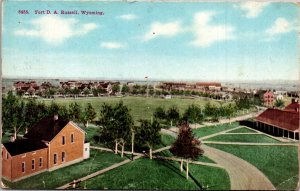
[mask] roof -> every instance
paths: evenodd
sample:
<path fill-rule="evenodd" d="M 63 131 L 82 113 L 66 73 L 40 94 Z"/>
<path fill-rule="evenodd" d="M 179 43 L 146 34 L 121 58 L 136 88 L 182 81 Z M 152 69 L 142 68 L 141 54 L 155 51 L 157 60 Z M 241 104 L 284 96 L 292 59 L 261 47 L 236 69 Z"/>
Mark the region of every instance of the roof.
<path fill-rule="evenodd" d="M 300 106 L 298 102 L 293 102 L 295 103 L 292 103 L 285 107 L 284 111 L 288 111 L 298 113 L 299 111 L 299 106 Z"/>
<path fill-rule="evenodd" d="M 3 143 L 4 146 L 10 154 L 12 156 L 13 156 L 29 152 L 45 148 L 47 148 L 47 145 L 44 143 L 40 141 L 35 141 L 27 139 L 19 139 L 21 140 L 17 140 L 14 142 Z"/>
<path fill-rule="evenodd" d="M 267 109 L 257 117 L 256 118 L 257 121 L 274 126 L 279 127 L 279 128 L 291 131 L 295 131 L 299 129 L 299 113 L 291 112 L 282 110 L 274 109 Z"/>
<path fill-rule="evenodd" d="M 221 86 L 221 83 L 215 82 L 197 82 L 196 85 L 199 86 L 207 86 L 205 87 L 212 86 Z"/>
<path fill-rule="evenodd" d="M 268 91 L 264 93 L 264 96 L 273 95 L 274 95 L 274 93 L 270 91 Z"/>
<path fill-rule="evenodd" d="M 55 121 L 53 116 L 49 116 L 42 119 L 34 126 L 29 130 L 27 134 L 26 134 L 23 136 L 29 139 L 38 140 L 51 141 L 64 127 L 68 124 L 69 120 L 65 120 L 60 118 L 59 116 L 57 120 L 56 119 Z"/>

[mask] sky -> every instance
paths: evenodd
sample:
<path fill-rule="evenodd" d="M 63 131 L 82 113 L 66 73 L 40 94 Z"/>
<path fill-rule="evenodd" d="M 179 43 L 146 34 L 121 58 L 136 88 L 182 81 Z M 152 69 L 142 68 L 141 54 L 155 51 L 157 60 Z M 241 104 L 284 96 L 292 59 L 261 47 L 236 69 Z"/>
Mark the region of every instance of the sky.
<path fill-rule="evenodd" d="M 198 2 L 182 3 L 165 3 L 137 2 L 133 3 L 119 2 L 58 2 L 18 2 L 11 1 L 3 3 L 2 45 L 2 69 L 3 77 L 16 78 L 26 77 L 35 78 L 61 78 L 142 79 L 146 76 L 151 80 L 197 80 L 210 81 L 239 80 L 299 80 L 299 55 L 298 40 L 299 16 L 297 5 L 290 3 L 261 3 L 255 2 L 233 3 L 226 2 L 218 3 L 203 3 Z M 96 12 L 103 14 L 90 15 L 82 14 L 81 11 Z M 77 11 L 78 14 L 61 14 L 61 10 L 66 11 Z M 35 14 L 37 10 L 47 13 L 47 9 L 52 14 Z M 29 14 L 20 14 L 22 10 L 27 10 Z"/>

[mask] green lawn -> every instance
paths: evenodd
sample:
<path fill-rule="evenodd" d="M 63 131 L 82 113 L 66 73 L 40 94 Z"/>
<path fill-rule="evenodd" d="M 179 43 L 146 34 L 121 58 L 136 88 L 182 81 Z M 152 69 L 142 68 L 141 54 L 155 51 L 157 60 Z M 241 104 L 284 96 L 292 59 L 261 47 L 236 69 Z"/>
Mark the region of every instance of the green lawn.
<path fill-rule="evenodd" d="M 237 135 L 231 134 L 224 134 L 220 135 L 217 135 L 217 136 L 206 139 L 204 140 L 207 141 L 212 141 L 229 142 L 243 142 L 260 143 L 281 143 L 281 142 L 277 140 L 262 134 L 243 134 L 245 135 L 239 134 L 235 134 Z"/>
<path fill-rule="evenodd" d="M 11 183 L 3 180 L 6 185 L 13 189 L 53 189 L 57 187 L 61 186 L 75 179 L 77 179 L 92 173 L 110 166 L 114 164 L 122 161 L 127 158 L 120 158 L 120 156 L 109 152 L 103 152 L 99 151 L 91 150 L 91 157 L 88 159 L 82 162 L 66 167 L 50 172 L 44 172 L 42 173 L 17 182 Z M 45 188 L 43 185 L 43 181 L 45 181 Z"/>
<path fill-rule="evenodd" d="M 256 131 L 246 128 L 247 127 L 244 127 L 237 129 L 227 132 L 230 133 L 258 133 Z"/>
<path fill-rule="evenodd" d="M 161 141 L 164 146 L 168 146 L 173 144 L 172 143 L 176 140 L 175 139 L 173 136 L 165 134 L 161 134 Z"/>
<path fill-rule="evenodd" d="M 73 102 L 76 102 L 82 106 L 85 107 L 87 103 L 91 103 L 96 110 L 99 115 L 100 108 L 103 103 L 111 104 L 115 104 L 122 100 L 125 105 L 131 110 L 131 113 L 135 121 L 142 119 L 150 119 L 155 109 L 160 106 L 164 107 L 166 109 L 174 105 L 176 105 L 181 113 L 185 112 L 184 111 L 189 105 L 194 104 L 203 107 L 209 101 L 200 98 L 194 99 L 174 98 L 170 99 L 166 99 L 150 97 L 146 98 L 147 97 L 138 97 L 129 96 L 125 97 L 105 97 L 93 98 L 71 99 L 65 99 L 61 98 L 59 99 L 55 99 L 54 102 L 63 105 L 68 105 Z M 219 102 L 212 100 L 210 102 L 215 105 L 219 106 Z M 43 100 L 46 104 L 50 104 L 52 100 Z"/>
<path fill-rule="evenodd" d="M 158 189 L 169 189 L 192 190 L 199 190 L 200 186 L 204 186 L 208 185 L 211 189 L 230 189 L 229 176 L 223 169 L 219 168 L 197 165 L 190 165 L 191 178 L 186 180 L 184 171 L 181 173 L 179 169 L 179 162 L 143 159 L 139 159 L 135 161 L 103 174 L 91 179 L 86 182 L 86 187 L 89 189 L 130 189 L 128 190 L 137 189 L 149 189 L 153 190 Z M 85 184 L 84 182 L 81 184 L 82 188 Z"/>
<path fill-rule="evenodd" d="M 214 126 L 210 126 L 202 127 L 197 129 L 193 129 L 193 131 L 195 134 L 195 136 L 199 138 L 216 133 L 226 130 L 234 128 L 240 125 L 236 122 L 235 122 L 230 124 L 228 123 Z"/>
<path fill-rule="evenodd" d="M 295 190 L 297 185 L 298 177 L 298 169 L 299 171 L 298 162 L 298 147 L 290 146 L 257 146 L 227 145 L 223 145 L 209 144 L 209 145 L 221 150 L 231 153 L 247 161 L 255 166 L 265 174 L 270 180 L 277 189 L 282 190 Z"/>

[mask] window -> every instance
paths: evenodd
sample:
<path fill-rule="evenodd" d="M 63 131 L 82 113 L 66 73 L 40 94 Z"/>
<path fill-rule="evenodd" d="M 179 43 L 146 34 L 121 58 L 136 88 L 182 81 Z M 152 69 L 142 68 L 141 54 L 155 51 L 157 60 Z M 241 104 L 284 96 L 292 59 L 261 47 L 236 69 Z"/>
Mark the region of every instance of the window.
<path fill-rule="evenodd" d="M 65 152 L 62 152 L 62 162 L 65 162 Z"/>
<path fill-rule="evenodd" d="M 62 136 L 62 143 L 64 146 L 65 142 L 65 136 Z"/>
<path fill-rule="evenodd" d="M 71 143 L 75 142 L 74 141 L 74 134 L 71 134 Z"/>
<path fill-rule="evenodd" d="M 25 170 L 25 162 L 22 162 L 22 171 L 24 174 Z"/>
<path fill-rule="evenodd" d="M 32 170 L 36 169 L 35 168 L 35 160 L 32 160 Z"/>
<path fill-rule="evenodd" d="M 54 154 L 54 164 L 57 164 L 57 154 Z"/>
<path fill-rule="evenodd" d="M 39 157 L 39 167 L 43 166 L 42 165 L 42 161 L 43 162 L 41 157 L 40 159 Z"/>
<path fill-rule="evenodd" d="M 85 148 L 85 151 L 87 151 L 87 148 Z"/>

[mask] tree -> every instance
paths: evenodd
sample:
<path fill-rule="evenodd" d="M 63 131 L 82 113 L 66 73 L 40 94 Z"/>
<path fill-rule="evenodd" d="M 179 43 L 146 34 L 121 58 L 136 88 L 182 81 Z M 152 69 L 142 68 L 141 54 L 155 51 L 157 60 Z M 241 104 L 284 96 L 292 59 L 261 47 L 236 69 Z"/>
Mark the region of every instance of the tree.
<path fill-rule="evenodd" d="M 85 123 L 85 127 L 88 127 L 89 122 L 91 122 L 96 116 L 96 112 L 92 105 L 90 104 L 92 103 L 87 103 L 87 105 L 84 111 L 83 118 L 83 119 Z"/>
<path fill-rule="evenodd" d="M 93 88 L 92 91 L 93 96 L 98 97 L 99 93 L 98 89 L 97 88 Z"/>
<path fill-rule="evenodd" d="M 284 106 L 284 101 L 280 99 L 276 99 L 275 104 L 274 103 L 275 107 L 279 108 L 283 108 Z"/>
<path fill-rule="evenodd" d="M 69 106 L 69 115 L 71 119 L 71 120 L 76 122 L 80 121 L 81 117 L 81 106 L 79 105 L 75 102 L 73 104 L 72 102 Z"/>
<path fill-rule="evenodd" d="M 139 145 L 142 146 L 144 145 L 148 147 L 149 149 L 149 154 L 151 160 L 152 158 L 152 150 L 153 146 L 160 143 L 160 137 L 161 139 L 160 132 L 159 134 L 161 128 L 160 125 L 157 120 L 154 120 L 152 123 L 148 120 L 142 120 L 140 121 L 141 125 L 138 132 L 137 133 L 136 137 L 137 137 Z"/>
<path fill-rule="evenodd" d="M 90 94 L 90 90 L 87 88 L 86 87 L 83 91 L 83 93 L 86 97 Z"/>
<path fill-rule="evenodd" d="M 223 107 L 224 111 L 224 113 L 227 119 L 228 118 L 230 122 L 231 125 L 231 121 L 230 120 L 232 116 L 235 112 L 236 111 L 236 107 L 234 106 L 230 103 L 229 104 Z"/>
<path fill-rule="evenodd" d="M 200 123 L 204 120 L 204 116 L 202 112 L 201 108 L 193 104 L 189 106 L 186 110 L 183 116 L 183 118 L 184 120 L 189 122 L 190 123 L 194 123 L 196 128 L 196 123 Z"/>
<path fill-rule="evenodd" d="M 165 110 L 161 107 L 157 107 L 154 112 L 153 114 L 156 119 L 158 119 L 162 120 L 166 118 L 166 114 Z"/>
<path fill-rule="evenodd" d="M 189 168 L 188 164 L 190 159 L 194 160 L 203 155 L 204 151 L 200 148 L 201 143 L 199 140 L 195 139 L 192 130 L 186 122 L 183 122 L 180 126 L 178 136 L 176 140 L 173 144 L 170 150 L 174 155 L 182 159 L 181 162 L 181 166 L 180 171 L 183 171 L 183 159 L 186 159 L 186 177 L 188 180 L 188 174 Z"/>
<path fill-rule="evenodd" d="M 178 109 L 176 106 L 172 106 L 167 112 L 167 117 L 170 122 L 172 128 L 172 124 L 174 120 L 175 123 L 180 117 Z"/>
<path fill-rule="evenodd" d="M 118 84 L 114 84 L 116 85 L 113 85 L 112 90 L 115 94 L 116 93 L 120 91 L 120 86 Z"/>
<path fill-rule="evenodd" d="M 212 117 L 210 118 L 214 121 L 218 121 L 220 113 L 219 108 L 217 106 L 213 105 L 209 102 L 205 104 L 204 110 L 204 114 L 207 116 Z"/>
<path fill-rule="evenodd" d="M 114 141 L 115 143 L 115 154 L 117 154 L 118 150 L 118 146 L 120 143 L 122 147 L 122 151 L 121 156 L 123 157 L 125 143 L 129 141 L 131 136 L 131 130 L 133 126 L 133 119 L 128 108 L 124 105 L 122 101 L 120 101 L 117 105 L 113 106 L 105 104 L 103 104 L 100 113 L 100 122 L 102 126 L 100 127 L 101 133 L 101 137 L 105 139 L 107 141 Z"/>
<path fill-rule="evenodd" d="M 125 85 L 123 85 L 121 90 L 122 94 L 124 94 L 129 93 L 130 89 L 129 86 Z"/>
<path fill-rule="evenodd" d="M 56 102 L 52 101 L 50 105 L 47 110 L 48 110 L 48 115 L 53 115 L 51 116 L 58 114 L 59 110 L 60 110 L 59 106 Z"/>

